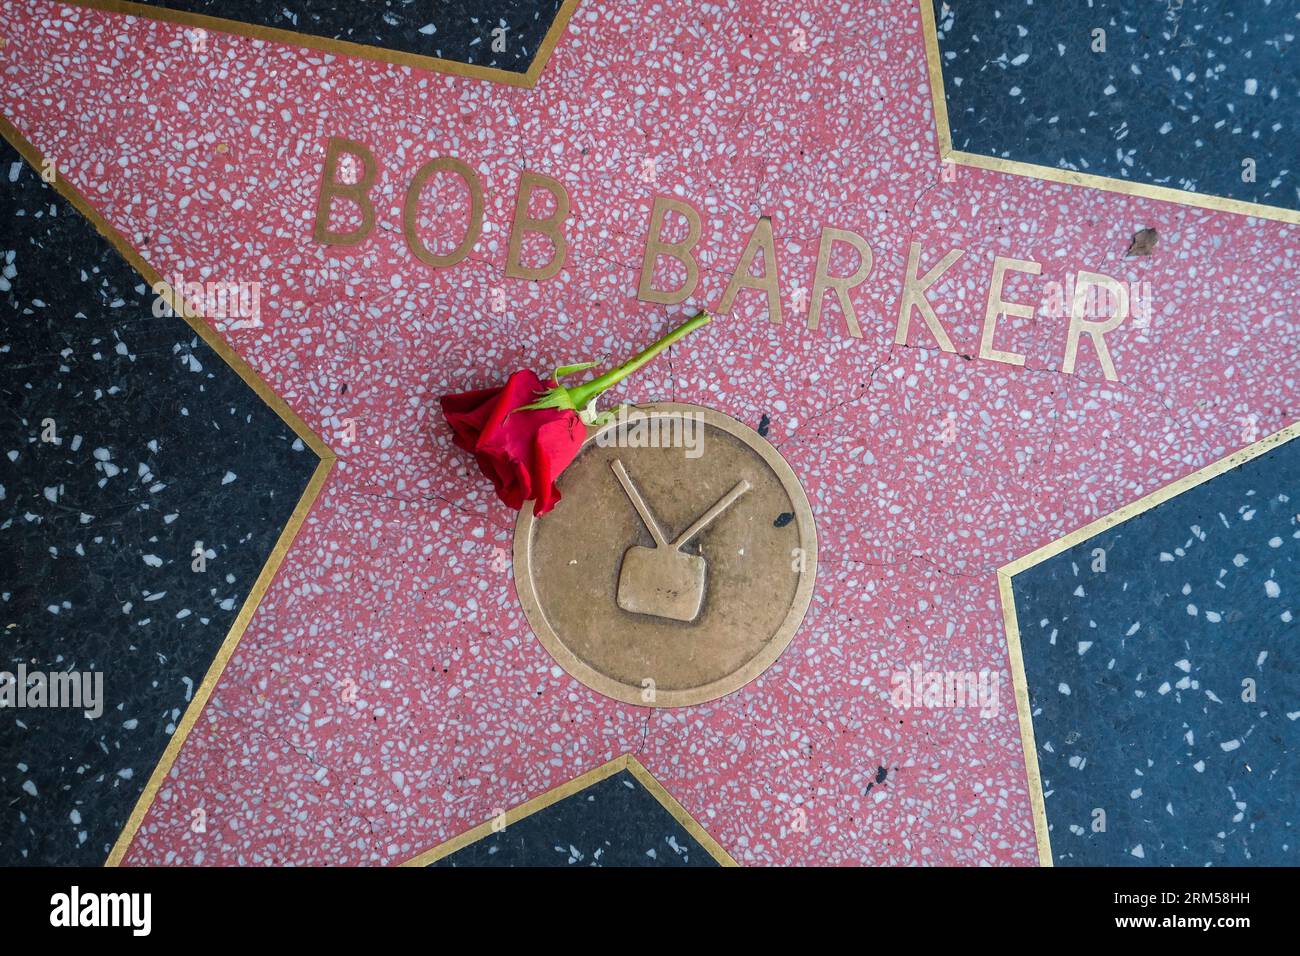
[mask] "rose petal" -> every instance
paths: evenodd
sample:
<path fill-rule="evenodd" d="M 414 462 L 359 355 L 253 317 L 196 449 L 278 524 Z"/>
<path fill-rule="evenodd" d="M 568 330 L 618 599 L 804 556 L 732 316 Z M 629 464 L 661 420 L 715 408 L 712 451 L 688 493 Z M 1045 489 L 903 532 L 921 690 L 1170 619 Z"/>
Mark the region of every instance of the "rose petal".
<path fill-rule="evenodd" d="M 585 439 L 585 429 L 575 412 L 566 410 L 565 417 L 544 424 L 537 430 L 535 438 L 535 457 L 533 465 L 533 485 L 537 489 L 534 514 L 540 516 L 552 509 L 562 498 L 556 482 L 560 474 L 575 458 Z"/>

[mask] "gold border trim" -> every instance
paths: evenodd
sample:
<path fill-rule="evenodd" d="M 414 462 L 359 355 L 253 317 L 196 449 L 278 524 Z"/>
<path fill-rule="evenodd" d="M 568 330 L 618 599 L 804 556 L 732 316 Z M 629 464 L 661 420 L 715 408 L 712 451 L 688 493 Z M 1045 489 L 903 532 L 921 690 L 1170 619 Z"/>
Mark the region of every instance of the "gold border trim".
<path fill-rule="evenodd" d="M 953 149 L 935 18 L 931 0 L 919 0 L 929 82 L 941 162 L 950 161 L 961 165 L 1067 185 L 1100 190 L 1192 207 L 1237 214 L 1293 224 L 1300 223 L 1300 211 L 1164 186 L 1143 183 L 989 156 Z"/>
<path fill-rule="evenodd" d="M 292 45 L 329 53 L 429 70 L 440 73 L 485 80 L 504 85 L 525 88 L 534 88 L 580 0 L 564 0 L 537 49 L 528 70 L 523 73 L 497 68 L 476 65 L 279 28 L 270 27 L 127 0 L 61 0 L 69 5 L 189 26 L 271 42 Z"/>
<path fill-rule="evenodd" d="M 630 752 L 615 758 L 506 811 L 507 827 L 624 770 L 628 770 L 701 846 L 723 867 L 740 866 L 650 773 Z M 491 819 L 402 863 L 401 867 L 425 867 L 480 840 L 493 832 L 495 820 Z"/>
<path fill-rule="evenodd" d="M 106 860 L 105 866 L 119 866 L 186 740 L 310 510 L 321 491 L 337 456 L 323 442 L 225 341 L 158 275 L 110 224 L 59 174 L 52 187 L 89 221 L 151 288 L 163 287 L 162 295 L 191 328 L 291 429 L 320 460 L 223 641 L 162 754 Z M 0 133 L 38 173 L 43 167 L 43 156 L 6 118 L 0 115 Z"/>
<path fill-rule="evenodd" d="M 1024 753 L 1040 866 L 1054 866 L 1040 773 L 1012 583 L 1014 576 L 1138 515 L 1300 436 L 1300 422 L 1296 422 L 1278 431 L 1150 493 L 1049 543 L 999 568 L 997 576 L 1022 745 Z"/>
<path fill-rule="evenodd" d="M 652 417 L 685 413 L 698 415 L 705 424 L 736 437 L 760 457 L 774 473 L 791 502 L 806 562 L 790 607 L 778 628 L 759 652 L 734 671 L 707 684 L 683 690 L 657 690 L 653 704 L 642 700 L 643 687 L 622 683 L 591 666 L 567 645 L 546 617 L 531 574 L 531 550 L 534 522 L 533 501 L 527 502 L 516 519 L 513 543 L 513 572 L 517 595 L 531 630 L 548 653 L 568 675 L 595 692 L 622 703 L 638 707 L 675 708 L 704 704 L 735 693 L 762 675 L 785 653 L 807 614 L 815 588 L 818 566 L 818 540 L 815 520 L 807 495 L 791 466 L 770 442 L 751 428 L 717 409 L 688 403 L 656 402 L 631 407 Z M 602 431 L 619 427 L 617 421 L 599 429 L 590 429 L 580 452 L 590 446 Z"/>

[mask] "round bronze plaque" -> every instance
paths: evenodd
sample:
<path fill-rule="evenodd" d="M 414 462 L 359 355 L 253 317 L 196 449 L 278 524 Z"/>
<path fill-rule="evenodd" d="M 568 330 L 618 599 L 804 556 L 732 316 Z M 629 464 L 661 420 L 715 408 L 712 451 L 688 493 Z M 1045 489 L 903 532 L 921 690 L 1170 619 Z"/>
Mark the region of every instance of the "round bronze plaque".
<path fill-rule="evenodd" d="M 582 450 L 560 478 L 561 502 L 547 515 L 535 519 L 530 503 L 520 512 L 514 533 L 514 573 L 518 594 L 532 629 L 555 660 L 572 676 L 601 694 L 634 705 L 675 707 L 703 703 L 735 691 L 765 671 L 788 646 L 810 603 L 817 563 L 816 531 L 809 503 L 791 468 L 767 441 L 745 425 L 714 410 L 689 404 L 660 403 L 621 410 L 618 420 L 590 432 Z"/>

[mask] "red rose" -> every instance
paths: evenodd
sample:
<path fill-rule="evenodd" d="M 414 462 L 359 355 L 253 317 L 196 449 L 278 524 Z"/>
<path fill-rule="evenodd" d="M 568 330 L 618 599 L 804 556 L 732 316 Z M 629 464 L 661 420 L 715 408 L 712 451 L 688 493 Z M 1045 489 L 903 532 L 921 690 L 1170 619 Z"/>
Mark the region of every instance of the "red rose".
<path fill-rule="evenodd" d="M 543 516 L 562 498 L 555 481 L 576 456 L 586 436 L 586 430 L 576 411 L 560 408 L 519 410 L 554 386 L 526 369 L 512 374 L 504 386 L 445 396 L 439 399 L 445 416 L 452 429 L 456 446 L 473 453 L 482 471 L 491 479 L 500 498 L 511 508 L 519 510 L 527 499 L 535 499 L 534 514 Z"/>
<path fill-rule="evenodd" d="M 534 514 L 540 516 L 551 510 L 561 498 L 556 482 L 561 472 L 574 460 L 586 437 L 586 422 L 598 425 L 610 416 L 595 413 L 595 398 L 676 342 L 712 320 L 702 311 L 620 366 L 579 386 L 567 387 L 559 384 L 559 379 L 594 366 L 591 362 L 557 368 L 548 382 L 527 369 L 513 373 L 503 387 L 442 396 L 439 403 L 452 430 L 455 445 L 473 454 L 482 471 L 491 479 L 501 500 L 518 511 L 527 500 L 535 500 Z"/>

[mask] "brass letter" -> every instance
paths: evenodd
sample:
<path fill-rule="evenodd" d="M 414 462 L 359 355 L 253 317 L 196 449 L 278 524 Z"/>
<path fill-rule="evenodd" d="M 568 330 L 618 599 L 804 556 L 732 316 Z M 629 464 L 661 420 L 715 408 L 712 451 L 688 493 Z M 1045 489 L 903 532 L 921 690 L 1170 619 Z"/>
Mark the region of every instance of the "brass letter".
<path fill-rule="evenodd" d="M 518 278 L 542 281 L 553 277 L 561 270 L 567 258 L 567 242 L 562 230 L 570 209 L 570 198 L 563 185 L 553 178 L 526 170 L 522 173 L 508 248 L 505 274 L 506 278 Z M 554 250 L 551 259 L 541 267 L 530 267 L 520 264 L 523 235 L 529 232 L 545 235 L 550 241 Z M 551 215 L 542 219 L 533 218 L 529 212 L 529 203 L 533 189 L 541 189 L 551 193 L 556 207 Z"/>
<path fill-rule="evenodd" d="M 475 243 L 481 231 L 483 215 L 483 199 L 481 183 L 473 170 L 460 160 L 450 157 L 440 157 L 426 163 L 417 171 L 408 188 L 405 199 L 403 215 L 403 229 L 408 248 L 420 261 L 437 268 L 452 266 L 463 260 Z M 466 234 L 458 246 L 449 253 L 442 255 L 434 254 L 423 244 L 416 231 L 420 195 L 425 184 L 432 175 L 443 170 L 453 172 L 465 181 L 470 197 L 470 212 Z"/>
<path fill-rule="evenodd" d="M 700 216 L 696 210 L 685 202 L 668 197 L 655 197 L 637 293 L 638 300 L 670 305 L 681 303 L 693 293 L 699 277 L 699 266 L 691 251 L 699 239 L 702 231 Z M 687 268 L 686 282 L 676 291 L 653 290 L 652 281 L 655 266 L 659 257 L 675 258 Z M 667 209 L 673 210 L 688 221 L 688 235 L 681 243 L 667 243 L 661 237 L 664 215 Z"/>
<path fill-rule="evenodd" d="M 763 290 L 767 293 L 769 321 L 774 324 L 780 324 L 782 320 L 782 309 L 779 291 L 778 274 L 771 219 L 763 215 L 756 223 L 734 273 L 717 308 L 718 313 L 729 313 L 738 292 L 742 287 Z M 764 271 L 761 277 L 751 276 L 753 258 L 761 249 L 764 255 Z"/>
<path fill-rule="evenodd" d="M 825 293 L 829 288 L 835 291 L 845 318 L 849 333 L 854 338 L 862 338 L 856 313 L 848 294 L 849 290 L 861 284 L 870 274 L 873 263 L 873 255 L 865 239 L 855 233 L 833 227 L 824 227 L 822 231 L 812 290 L 808 322 L 808 328 L 815 331 L 818 327 L 822 302 Z M 851 276 L 832 276 L 828 275 L 832 249 L 835 241 L 842 241 L 854 247 L 859 252 L 860 264 Z"/>
<path fill-rule="evenodd" d="M 1106 378 L 1111 381 L 1117 381 L 1115 368 L 1103 336 L 1117 327 L 1127 318 L 1129 309 L 1128 293 L 1124 285 L 1112 278 L 1091 272 L 1079 271 L 1076 275 L 1076 283 L 1066 347 L 1062 370 L 1065 374 L 1074 374 L 1080 334 L 1086 334 L 1091 337 Z M 1114 315 L 1100 322 L 1085 321 L 1087 290 L 1089 285 L 1105 288 L 1115 296 L 1116 306 Z"/>
<path fill-rule="evenodd" d="M 1024 366 L 1025 356 L 1018 353 L 1001 351 L 994 348 L 993 343 L 999 313 L 1009 317 L 1030 318 L 1034 315 L 1034 307 L 1004 301 L 1001 296 L 1007 270 L 1013 270 L 1038 276 L 1041 272 L 1041 264 L 1031 260 L 1022 260 L 999 256 L 995 257 L 983 325 L 979 353 L 980 358 L 993 360 L 1016 366 Z"/>
<path fill-rule="evenodd" d="M 909 257 L 894 344 L 907 345 L 911 310 L 914 305 L 920 312 L 928 327 L 942 350 L 950 352 L 955 351 L 950 339 L 938 320 L 933 308 L 926 295 L 927 291 L 957 259 L 963 255 L 963 250 L 951 249 L 938 264 L 918 280 L 915 276 L 919 265 L 920 249 L 919 243 L 911 242 L 909 250 Z"/>
<path fill-rule="evenodd" d="M 376 176 L 376 162 L 368 148 L 359 142 L 332 136 L 329 141 L 313 230 L 313 239 L 324 244 L 346 246 L 359 244 L 374 226 L 375 212 L 368 195 Z M 361 210 L 362 222 L 355 230 L 334 233 L 329 226 L 333 199 L 337 196 L 351 201 Z M 355 184 L 339 183 L 337 176 L 338 160 L 343 153 L 361 159 L 364 166 L 364 173 Z"/>

